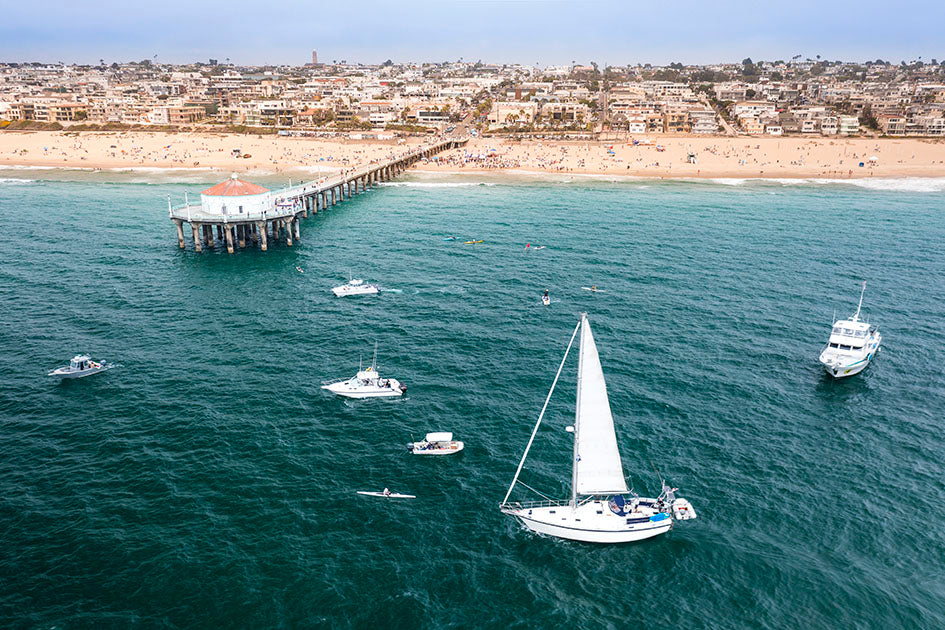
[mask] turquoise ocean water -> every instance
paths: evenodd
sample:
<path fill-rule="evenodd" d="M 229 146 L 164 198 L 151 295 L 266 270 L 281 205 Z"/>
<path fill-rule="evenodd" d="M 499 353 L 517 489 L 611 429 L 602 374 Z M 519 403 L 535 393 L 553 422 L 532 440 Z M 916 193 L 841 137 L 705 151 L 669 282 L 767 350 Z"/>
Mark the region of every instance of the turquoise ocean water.
<path fill-rule="evenodd" d="M 180 251 L 165 196 L 200 192 L 205 175 L 7 170 L 0 175 L 0 550 L 0 625 L 7 627 L 344 627 L 945 628 L 945 438 L 945 343 L 945 187 L 939 182 L 827 183 L 554 180 L 410 176 L 304 221 L 300 244 L 237 253 Z M 537 537 L 497 510 L 581 310 L 589 313 L 608 383 L 625 469 L 641 495 L 660 491 L 651 460 L 700 515 L 656 540 L 620 546 L 595 546 Z M 554 496 L 567 496 L 576 359 L 572 356 L 523 474 L 525 482 Z M 864 374 L 835 383 L 816 363 L 833 316 L 853 314 L 861 280 L 869 281 L 864 311 L 884 335 L 884 349 Z M 345 401 L 320 390 L 321 381 L 353 375 L 361 354 L 368 361 L 376 341 L 380 371 L 409 385 L 405 400 Z M 460 456 L 434 459 L 409 456 L 403 444 L 431 430 L 451 430 L 468 445 Z M 44 375 L 80 350 L 122 366 L 89 379 L 59 383 Z M 375 297 L 336 299 L 328 291 L 352 272 L 390 289 Z M 385 487 L 418 495 L 416 501 L 386 502 L 353 494 Z M 475 247 L 441 240 L 450 234 L 486 242 Z M 538 297 L 547 287 L 554 303 L 542 307 Z M 523 253 L 526 241 L 547 249 Z M 593 283 L 608 293 L 582 291 Z"/>

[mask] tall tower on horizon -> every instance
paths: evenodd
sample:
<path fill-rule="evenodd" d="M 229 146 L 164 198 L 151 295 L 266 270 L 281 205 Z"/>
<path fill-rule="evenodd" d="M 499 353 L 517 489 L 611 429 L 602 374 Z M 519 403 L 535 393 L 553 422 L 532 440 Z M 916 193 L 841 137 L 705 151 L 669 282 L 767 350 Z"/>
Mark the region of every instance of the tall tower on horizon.
<path fill-rule="evenodd" d="M 317 57 L 317 52 L 314 48 L 312 51 L 312 62 L 313 66 L 318 64 Z"/>

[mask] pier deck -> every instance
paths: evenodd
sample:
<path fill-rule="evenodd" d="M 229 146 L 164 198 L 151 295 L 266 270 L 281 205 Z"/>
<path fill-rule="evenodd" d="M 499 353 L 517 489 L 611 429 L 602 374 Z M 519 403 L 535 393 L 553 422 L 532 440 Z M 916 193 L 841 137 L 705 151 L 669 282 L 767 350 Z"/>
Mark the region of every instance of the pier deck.
<path fill-rule="evenodd" d="M 364 165 L 324 179 L 313 180 L 272 193 L 272 204 L 266 211 L 253 214 L 210 214 L 205 212 L 200 204 L 187 203 L 174 207 L 169 206 L 169 217 L 177 226 L 179 247 L 186 248 L 183 223 L 188 223 L 191 229 L 195 250 L 202 251 L 203 244 L 214 245 L 214 230 L 221 243 L 225 242 L 228 252 L 233 253 L 237 245 L 242 249 L 249 240 L 266 252 L 269 239 L 278 240 L 284 232 L 287 246 L 300 239 L 300 219 L 316 213 L 367 190 L 380 182 L 389 181 L 418 161 L 429 158 L 440 152 L 464 145 L 466 139 L 447 139 L 418 148 L 386 161 Z"/>

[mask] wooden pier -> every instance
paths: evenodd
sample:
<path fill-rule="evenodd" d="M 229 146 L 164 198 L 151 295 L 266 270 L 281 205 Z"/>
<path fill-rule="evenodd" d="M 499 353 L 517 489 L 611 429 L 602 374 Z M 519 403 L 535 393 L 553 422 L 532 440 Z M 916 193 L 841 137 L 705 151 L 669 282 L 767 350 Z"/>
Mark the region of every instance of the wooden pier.
<path fill-rule="evenodd" d="M 328 178 L 322 181 L 314 180 L 271 193 L 271 203 L 261 212 L 242 214 L 207 212 L 202 204 L 186 203 L 176 207 L 169 206 L 170 219 L 176 224 L 179 247 L 186 248 L 184 223 L 189 224 L 195 251 L 201 252 L 204 245 L 214 247 L 216 237 L 232 255 L 237 247 L 243 248 L 250 244 L 266 252 L 270 241 L 276 242 L 284 237 L 287 247 L 300 239 L 300 220 L 337 204 L 355 195 L 365 192 L 380 182 L 390 181 L 418 161 L 430 158 L 438 153 L 464 145 L 466 139 L 448 139 L 410 151 L 405 154 L 380 163 L 372 163 Z"/>

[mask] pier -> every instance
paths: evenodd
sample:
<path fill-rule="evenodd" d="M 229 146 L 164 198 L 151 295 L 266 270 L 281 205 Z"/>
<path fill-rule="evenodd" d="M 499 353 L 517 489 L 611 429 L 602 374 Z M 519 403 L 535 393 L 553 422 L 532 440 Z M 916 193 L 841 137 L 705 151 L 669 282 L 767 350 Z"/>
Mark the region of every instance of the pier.
<path fill-rule="evenodd" d="M 195 251 L 201 252 L 204 246 L 213 247 L 217 240 L 232 254 L 236 249 L 252 245 L 266 252 L 270 242 L 277 242 L 284 238 L 287 247 L 301 239 L 300 223 L 302 219 L 325 210 L 372 188 L 380 182 L 390 181 L 419 161 L 430 158 L 438 153 L 464 145 L 466 139 L 448 139 L 418 148 L 384 162 L 365 165 L 322 180 L 314 180 L 273 192 L 236 180 L 245 187 L 251 186 L 267 193 L 262 209 L 248 204 L 248 212 L 239 201 L 231 203 L 229 212 L 225 202 L 215 209 L 204 202 L 194 204 L 185 199 L 184 205 L 173 207 L 168 201 L 169 218 L 176 224 L 179 247 L 186 248 L 185 232 L 191 233 Z M 247 200 L 259 194 L 254 191 L 221 194 L 226 195 L 244 195 Z M 219 199 L 240 200 L 240 196 L 232 196 Z"/>

